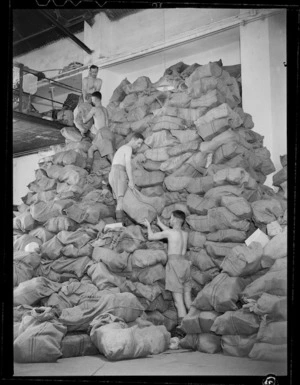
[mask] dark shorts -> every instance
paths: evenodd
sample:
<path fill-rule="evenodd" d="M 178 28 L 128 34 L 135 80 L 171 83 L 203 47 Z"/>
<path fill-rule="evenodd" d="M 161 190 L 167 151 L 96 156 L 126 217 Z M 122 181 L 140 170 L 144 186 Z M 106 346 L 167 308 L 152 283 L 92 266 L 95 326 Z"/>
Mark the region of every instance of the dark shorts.
<path fill-rule="evenodd" d="M 166 280 L 165 289 L 177 293 L 183 293 L 191 290 L 191 279 L 190 266 L 190 262 L 186 260 L 183 256 L 179 255 L 168 255 L 168 261 L 166 265 Z"/>

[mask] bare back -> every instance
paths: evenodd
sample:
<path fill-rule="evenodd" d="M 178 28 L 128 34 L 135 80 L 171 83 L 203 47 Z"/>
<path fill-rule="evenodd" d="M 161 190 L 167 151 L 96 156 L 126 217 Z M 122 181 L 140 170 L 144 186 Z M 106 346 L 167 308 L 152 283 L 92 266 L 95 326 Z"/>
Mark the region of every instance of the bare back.
<path fill-rule="evenodd" d="M 168 255 L 174 254 L 184 256 L 186 253 L 187 249 L 188 233 L 184 231 L 175 229 L 171 229 L 167 231 L 168 245 Z"/>
<path fill-rule="evenodd" d="M 131 157 L 132 151 L 132 147 L 127 145 L 123 145 L 117 150 L 114 156 L 112 165 L 121 165 L 125 167 L 126 167 L 126 159 L 127 157 Z"/>
<path fill-rule="evenodd" d="M 93 113 L 94 125 L 97 130 L 107 126 L 108 124 L 108 115 L 105 107 L 100 106 L 102 107 L 93 107 Z"/>

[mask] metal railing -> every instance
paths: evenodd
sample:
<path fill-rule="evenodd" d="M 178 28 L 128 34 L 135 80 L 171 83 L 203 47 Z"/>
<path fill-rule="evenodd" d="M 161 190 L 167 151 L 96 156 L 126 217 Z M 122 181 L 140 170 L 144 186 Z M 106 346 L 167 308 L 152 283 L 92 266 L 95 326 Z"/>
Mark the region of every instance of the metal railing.
<path fill-rule="evenodd" d="M 62 102 L 54 99 L 53 94 L 53 86 L 58 86 L 67 90 L 75 92 L 77 94 L 81 94 L 82 90 L 63 83 L 59 82 L 46 77 L 44 73 L 32 70 L 20 63 L 18 63 L 13 66 L 19 69 L 19 79 L 18 83 L 13 86 L 13 110 L 16 110 L 22 113 L 30 114 L 29 110 L 33 108 L 35 112 L 39 113 L 36 108 L 32 105 L 32 99 L 34 99 L 36 105 L 36 99 L 45 100 L 51 102 L 50 111 L 52 105 L 52 112 L 55 112 L 54 104 L 58 105 L 62 108 L 67 107 L 69 110 L 72 106 L 65 102 Z M 49 92 L 51 92 L 52 97 L 50 98 L 36 94 L 32 94 L 24 91 L 23 83 L 24 79 L 24 75 L 28 73 L 37 76 L 37 82 L 41 80 L 47 80 L 49 83 Z M 52 119 L 56 121 L 55 113 L 52 114 Z M 25 103 L 27 104 L 27 108 L 23 108 Z"/>

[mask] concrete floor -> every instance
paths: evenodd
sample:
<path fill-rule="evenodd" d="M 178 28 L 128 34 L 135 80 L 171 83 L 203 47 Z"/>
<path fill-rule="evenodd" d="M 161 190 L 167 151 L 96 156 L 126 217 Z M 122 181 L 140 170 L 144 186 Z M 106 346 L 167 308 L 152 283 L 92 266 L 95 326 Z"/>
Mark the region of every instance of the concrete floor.
<path fill-rule="evenodd" d="M 287 362 L 279 362 L 255 361 L 248 358 L 244 358 L 228 356 L 221 354 L 208 354 L 190 351 L 181 349 L 182 350 L 169 350 L 161 354 L 138 359 L 126 360 L 114 362 L 109 362 L 103 355 L 79 357 L 60 359 L 55 363 L 22 364 L 14 363 L 14 377 L 25 376 L 31 377 L 38 376 L 120 376 L 128 375 L 133 376 L 154 376 L 172 375 L 179 376 L 264 376 L 270 374 L 274 374 L 277 376 L 287 376 Z"/>

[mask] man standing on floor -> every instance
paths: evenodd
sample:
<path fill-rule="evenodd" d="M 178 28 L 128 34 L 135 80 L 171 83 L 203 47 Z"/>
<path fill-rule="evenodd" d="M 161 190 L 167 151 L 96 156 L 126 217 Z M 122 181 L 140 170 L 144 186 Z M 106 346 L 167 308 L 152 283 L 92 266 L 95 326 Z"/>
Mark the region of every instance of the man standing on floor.
<path fill-rule="evenodd" d="M 92 102 L 94 106 L 86 116 L 82 118 L 83 123 L 87 123 L 92 117 L 94 119 L 94 123 L 90 130 L 93 139 L 92 144 L 88 151 L 87 169 L 91 168 L 93 160 L 93 154 L 97 149 L 102 157 L 107 156 L 112 164 L 113 158 L 114 149 L 113 142 L 114 138 L 111 132 L 108 127 L 108 113 L 105 107 L 102 106 L 102 96 L 100 92 L 97 91 L 92 94 Z"/>
<path fill-rule="evenodd" d="M 166 280 L 165 289 L 171 291 L 177 312 L 178 316 L 178 321 L 176 331 L 178 336 L 183 336 L 184 332 L 180 328 L 182 320 L 187 314 L 192 304 L 191 295 L 191 283 L 190 262 L 184 258 L 187 250 L 188 233 L 182 230 L 182 226 L 185 220 L 185 213 L 179 210 L 175 210 L 171 215 L 170 222 L 171 228 L 164 225 L 158 217 L 157 221 L 157 225 L 164 231 L 153 233 L 150 223 L 146 218 L 144 222 L 148 230 L 148 237 L 149 241 L 167 239 L 168 241 L 168 260 L 166 266 Z"/>
<path fill-rule="evenodd" d="M 89 75 L 82 80 L 82 92 L 84 100 L 84 101 L 91 102 L 91 99 L 92 93 L 97 91 L 100 92 L 102 84 L 102 79 L 98 78 L 97 77 L 99 68 L 95 65 L 91 65 L 89 69 Z"/>
<path fill-rule="evenodd" d="M 134 189 L 134 182 L 132 173 L 131 160 L 132 153 L 136 151 L 142 144 L 145 138 L 139 133 L 135 133 L 129 142 L 118 149 L 113 158 L 111 170 L 109 176 L 109 183 L 112 188 L 115 199 L 117 199 L 116 216 L 117 221 L 123 222 L 123 199 L 125 194 L 128 187 Z"/>

